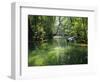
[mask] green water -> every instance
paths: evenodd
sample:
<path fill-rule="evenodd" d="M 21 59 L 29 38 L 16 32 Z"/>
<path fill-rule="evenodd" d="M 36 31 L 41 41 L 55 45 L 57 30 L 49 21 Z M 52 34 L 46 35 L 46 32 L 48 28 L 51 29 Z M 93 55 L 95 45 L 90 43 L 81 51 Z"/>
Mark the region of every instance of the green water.
<path fill-rule="evenodd" d="M 49 43 L 43 43 L 37 48 L 33 50 L 29 50 L 28 55 L 28 66 L 40 66 L 55 65 L 65 65 L 80 64 L 87 64 L 88 62 L 87 47 L 88 46 L 80 46 L 80 44 L 74 43 L 67 43 L 67 42 L 66 40 L 62 38 L 63 39 L 54 39 L 51 43 L 47 42 Z"/>

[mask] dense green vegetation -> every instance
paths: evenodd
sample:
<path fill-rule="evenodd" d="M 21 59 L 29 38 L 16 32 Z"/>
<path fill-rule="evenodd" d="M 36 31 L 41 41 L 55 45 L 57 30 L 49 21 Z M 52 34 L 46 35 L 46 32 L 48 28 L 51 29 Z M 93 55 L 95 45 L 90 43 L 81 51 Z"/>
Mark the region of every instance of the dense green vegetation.
<path fill-rule="evenodd" d="M 58 65 L 75 64 L 87 64 L 88 62 L 87 47 L 87 36 L 88 18 L 86 17 L 77 17 L 53 16 L 41 16 L 29 15 L 28 18 L 28 65 L 31 66 L 36 66 L 53 65 Z"/>

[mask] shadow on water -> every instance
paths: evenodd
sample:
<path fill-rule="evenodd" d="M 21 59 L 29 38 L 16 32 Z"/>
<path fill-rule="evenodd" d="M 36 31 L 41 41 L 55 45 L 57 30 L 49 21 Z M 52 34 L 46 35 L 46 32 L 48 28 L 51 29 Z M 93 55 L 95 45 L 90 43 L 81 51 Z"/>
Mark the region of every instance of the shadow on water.
<path fill-rule="evenodd" d="M 28 60 L 28 65 L 31 66 L 38 66 L 53 65 L 64 65 L 79 64 L 87 64 L 88 62 L 87 47 L 88 46 L 80 46 L 80 44 L 76 45 L 78 44 L 73 43 L 69 44 L 65 43 L 65 42 L 64 40 L 60 40 L 57 42 L 54 40 L 52 44 L 44 43 L 38 48 L 32 51 L 33 50 L 29 51 Z"/>

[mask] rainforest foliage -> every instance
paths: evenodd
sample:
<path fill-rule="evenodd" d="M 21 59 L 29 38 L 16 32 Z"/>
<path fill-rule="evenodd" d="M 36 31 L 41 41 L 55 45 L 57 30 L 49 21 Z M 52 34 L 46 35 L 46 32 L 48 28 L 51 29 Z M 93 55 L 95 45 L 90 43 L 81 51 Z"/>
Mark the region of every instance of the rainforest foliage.
<path fill-rule="evenodd" d="M 88 36 L 87 38 L 88 32 L 88 18 L 86 17 L 78 17 L 60 16 L 44 16 L 28 15 L 28 65 L 30 66 L 53 65 L 57 65 L 74 64 L 86 64 L 88 59 L 87 54 L 87 48 Z"/>

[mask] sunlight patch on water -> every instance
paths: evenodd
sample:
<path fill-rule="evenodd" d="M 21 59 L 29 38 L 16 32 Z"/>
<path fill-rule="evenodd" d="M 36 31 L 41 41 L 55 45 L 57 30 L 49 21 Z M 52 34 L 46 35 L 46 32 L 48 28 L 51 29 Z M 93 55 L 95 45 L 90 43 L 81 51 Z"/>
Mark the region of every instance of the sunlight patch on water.
<path fill-rule="evenodd" d="M 54 49 L 56 53 L 55 56 L 56 54 L 57 62 L 59 62 L 60 57 L 64 55 L 64 49 L 66 48 L 60 47 L 55 47 Z"/>

